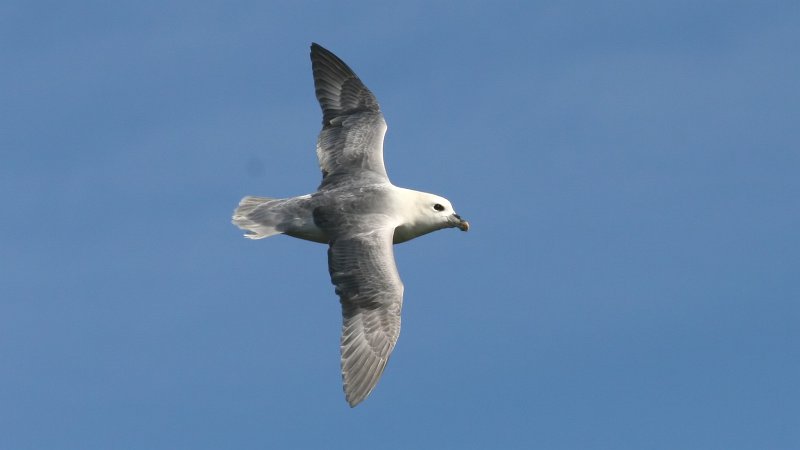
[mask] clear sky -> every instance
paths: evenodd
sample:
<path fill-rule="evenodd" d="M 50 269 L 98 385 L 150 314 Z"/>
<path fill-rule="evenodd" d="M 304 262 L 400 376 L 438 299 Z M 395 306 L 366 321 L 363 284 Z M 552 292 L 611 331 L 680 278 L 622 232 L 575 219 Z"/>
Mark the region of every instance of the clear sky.
<path fill-rule="evenodd" d="M 267 449 L 271 448 L 476 449 L 800 449 L 800 3 L 795 1 L 355 2 L 44 2 L 11 0 L 0 11 L 0 449 Z M 389 125 L 385 153 L 389 174 L 397 185 L 443 194 L 472 225 L 470 232 L 440 231 L 395 248 L 406 290 L 401 338 L 380 384 L 365 402 L 353 410 L 344 401 L 339 370 L 340 307 L 328 277 L 325 246 L 281 236 L 253 243 L 229 222 L 242 195 L 290 196 L 312 192 L 320 181 L 314 148 L 321 117 L 313 92 L 308 46 L 313 40 L 334 51 L 354 69 L 379 99 Z"/>

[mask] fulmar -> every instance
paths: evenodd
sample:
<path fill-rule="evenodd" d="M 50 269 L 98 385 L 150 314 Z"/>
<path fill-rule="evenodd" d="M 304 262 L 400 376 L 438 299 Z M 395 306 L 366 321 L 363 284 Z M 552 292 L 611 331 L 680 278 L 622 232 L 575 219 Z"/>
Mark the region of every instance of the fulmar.
<path fill-rule="evenodd" d="M 312 43 L 310 52 L 316 96 L 322 109 L 322 129 L 318 138 L 316 150 L 323 178 L 316 192 L 296 197 L 279 199 L 249 196 L 243 198 L 234 213 L 232 223 L 246 231 L 245 238 L 256 239 L 282 234 L 328 245 L 329 273 L 342 307 L 343 324 L 340 344 L 343 385 L 347 402 L 352 408 L 363 401 L 373 390 L 382 374 L 399 336 L 404 289 L 394 261 L 393 244 L 398 244 L 443 228 L 458 228 L 466 232 L 470 225 L 456 213 L 448 199 L 433 194 L 397 187 L 390 182 L 383 161 L 383 141 L 387 126 L 376 98 L 342 60 L 318 44 Z"/>

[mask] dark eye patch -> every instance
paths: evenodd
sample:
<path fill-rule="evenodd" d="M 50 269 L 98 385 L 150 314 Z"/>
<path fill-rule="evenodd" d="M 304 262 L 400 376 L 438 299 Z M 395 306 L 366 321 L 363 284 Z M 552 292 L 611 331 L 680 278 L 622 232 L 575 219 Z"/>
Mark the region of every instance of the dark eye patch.
<path fill-rule="evenodd" d="M 437 203 L 432 207 L 437 211 L 442 211 L 446 208 L 442 205 Z"/>

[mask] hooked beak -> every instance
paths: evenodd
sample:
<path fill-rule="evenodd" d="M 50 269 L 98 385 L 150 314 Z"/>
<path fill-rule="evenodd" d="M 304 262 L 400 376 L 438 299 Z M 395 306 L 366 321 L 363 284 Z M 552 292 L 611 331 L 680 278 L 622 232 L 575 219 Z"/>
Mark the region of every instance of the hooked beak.
<path fill-rule="evenodd" d="M 468 231 L 469 227 L 469 223 L 465 220 L 461 218 L 458 214 L 454 214 L 449 217 L 449 221 L 452 227 L 456 227 L 463 231 Z"/>

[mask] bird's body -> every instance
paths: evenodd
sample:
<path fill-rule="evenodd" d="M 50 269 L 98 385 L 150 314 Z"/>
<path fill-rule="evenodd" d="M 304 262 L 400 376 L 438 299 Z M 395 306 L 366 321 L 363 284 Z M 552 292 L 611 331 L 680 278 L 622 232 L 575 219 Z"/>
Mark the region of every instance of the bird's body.
<path fill-rule="evenodd" d="M 392 245 L 447 227 L 458 227 L 466 232 L 468 223 L 455 214 L 449 201 L 436 195 L 394 186 L 389 180 L 383 164 L 383 141 L 386 125 L 376 99 L 352 71 L 337 57 L 317 44 L 312 44 L 311 55 L 317 97 L 323 110 L 323 128 L 318 139 L 317 152 L 323 176 L 322 183 L 315 193 L 284 199 L 273 199 L 261 197 L 244 197 L 233 215 L 233 223 L 247 231 L 246 237 L 256 239 L 282 234 L 329 245 L 328 262 L 331 279 L 342 304 L 343 328 L 341 344 L 342 366 L 345 394 L 351 406 L 358 404 L 371 392 L 381 375 L 399 335 L 403 288 L 394 262 Z"/>
<path fill-rule="evenodd" d="M 250 230 L 245 236 L 251 239 L 259 239 L 278 234 L 284 234 L 300 239 L 327 244 L 330 239 L 325 229 L 314 222 L 314 209 L 324 206 L 343 212 L 353 211 L 359 214 L 375 214 L 385 216 L 388 226 L 394 226 L 393 244 L 397 244 L 452 225 L 424 220 L 428 216 L 424 214 L 405 214 L 401 212 L 414 210 L 420 199 L 430 198 L 431 194 L 398 187 L 388 183 L 361 186 L 356 190 L 348 188 L 325 191 L 284 199 L 276 199 L 249 196 L 244 198 L 237 209 L 235 223 L 245 229 Z M 390 207 L 386 205 L 402 205 L 402 208 Z M 442 198 L 437 198 L 438 203 L 447 202 Z"/>

